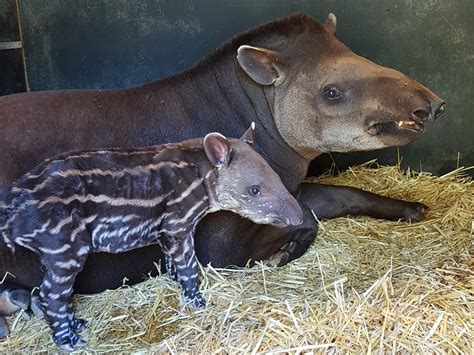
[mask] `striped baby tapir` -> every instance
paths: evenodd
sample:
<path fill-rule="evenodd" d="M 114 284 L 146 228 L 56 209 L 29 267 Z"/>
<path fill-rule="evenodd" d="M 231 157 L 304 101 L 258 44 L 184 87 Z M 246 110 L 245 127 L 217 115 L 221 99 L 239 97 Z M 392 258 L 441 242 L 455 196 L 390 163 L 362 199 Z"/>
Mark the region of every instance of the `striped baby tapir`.
<path fill-rule="evenodd" d="M 76 276 L 82 269 L 89 254 L 95 252 L 118 253 L 156 243 L 160 245 L 164 253 L 167 270 L 171 278 L 180 284 L 185 303 L 194 308 L 203 308 L 207 303 L 198 289 L 197 260 L 194 253 L 193 234 L 197 223 L 205 214 L 220 210 L 232 211 L 257 223 L 279 226 L 297 225 L 302 222 L 302 212 L 298 203 L 286 189 L 278 176 L 267 163 L 251 146 L 254 139 L 254 123 L 240 139 L 229 139 L 218 133 L 210 133 L 205 137 L 182 142 L 144 148 L 95 150 L 68 153 L 48 159 L 15 182 L 6 197 L 1 213 L 3 239 L 12 250 L 19 244 L 39 254 L 45 269 L 44 278 L 39 288 L 41 304 L 46 318 L 52 330 L 54 342 L 64 350 L 71 351 L 86 344 L 77 334 L 83 328 L 86 322 L 75 317 L 70 300 Z"/>

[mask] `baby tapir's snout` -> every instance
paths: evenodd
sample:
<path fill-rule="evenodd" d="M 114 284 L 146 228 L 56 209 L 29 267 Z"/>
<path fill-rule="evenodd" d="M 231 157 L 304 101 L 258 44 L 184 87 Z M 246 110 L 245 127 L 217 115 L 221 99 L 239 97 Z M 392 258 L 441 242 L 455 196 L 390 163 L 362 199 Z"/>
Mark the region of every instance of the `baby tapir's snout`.
<path fill-rule="evenodd" d="M 296 200 L 287 190 L 283 184 L 279 176 L 268 166 L 264 170 L 270 170 L 265 173 L 263 185 L 264 187 L 268 186 L 269 192 L 268 201 L 262 203 L 261 208 L 263 213 L 272 218 L 271 224 L 280 227 L 285 227 L 290 225 L 295 226 L 301 224 L 303 221 L 303 214 L 300 205 Z"/>
<path fill-rule="evenodd" d="M 296 226 L 303 222 L 303 212 L 298 202 L 286 188 L 277 173 L 262 159 L 262 168 L 260 169 L 262 176 L 262 181 L 261 186 L 262 192 L 261 201 L 258 208 L 253 209 L 255 214 L 261 213 L 271 219 L 268 223 L 278 227 Z"/>
<path fill-rule="evenodd" d="M 299 204 L 296 200 L 292 195 L 288 193 L 289 194 L 280 200 L 281 215 L 284 216 L 284 224 L 289 225 L 295 226 L 300 225 L 303 221 L 303 215 L 302 210 Z"/>

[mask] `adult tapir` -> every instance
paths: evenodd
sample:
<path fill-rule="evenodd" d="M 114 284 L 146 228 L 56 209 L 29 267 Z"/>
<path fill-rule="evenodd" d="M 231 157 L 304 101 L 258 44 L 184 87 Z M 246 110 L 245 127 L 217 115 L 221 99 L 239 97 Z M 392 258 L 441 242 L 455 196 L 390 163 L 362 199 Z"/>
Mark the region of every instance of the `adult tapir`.
<path fill-rule="evenodd" d="M 320 218 L 331 218 L 351 214 L 361 214 L 394 220 L 399 218 L 416 221 L 423 219 L 426 206 L 419 203 L 396 200 L 351 188 L 302 183 L 311 160 L 325 152 L 353 152 L 408 144 L 420 136 L 428 123 L 439 117 L 444 111 L 444 101 L 421 84 L 399 72 L 376 64 L 353 53 L 335 37 L 335 17 L 331 14 L 324 25 L 306 15 L 296 14 L 263 25 L 237 35 L 187 71 L 146 85 L 122 90 L 60 91 L 33 92 L 0 97 L 0 185 L 4 192 L 11 182 L 45 158 L 63 151 L 100 147 L 144 146 L 179 141 L 217 131 L 232 137 L 241 135 L 253 120 L 258 124 L 257 149 L 277 172 L 288 189 L 296 196 L 304 211 L 305 221 L 301 226 L 282 229 L 254 224 L 233 214 L 220 212 L 207 216 L 199 225 L 195 238 L 197 254 L 202 263 L 216 266 L 245 265 L 249 261 L 270 259 L 275 264 L 281 265 L 302 255 L 315 238 L 317 227 L 310 209 Z M 147 247 L 136 251 L 117 255 L 99 253 L 90 257 L 75 286 L 77 292 L 90 293 L 120 286 L 126 277 L 130 283 L 140 282 L 143 276 L 156 271 L 155 263 L 161 258 L 159 247 Z M 1 253 L 0 277 L 9 272 L 8 280 L 28 289 L 39 284 L 43 273 L 37 256 L 19 247 L 13 256 L 0 241 Z"/>

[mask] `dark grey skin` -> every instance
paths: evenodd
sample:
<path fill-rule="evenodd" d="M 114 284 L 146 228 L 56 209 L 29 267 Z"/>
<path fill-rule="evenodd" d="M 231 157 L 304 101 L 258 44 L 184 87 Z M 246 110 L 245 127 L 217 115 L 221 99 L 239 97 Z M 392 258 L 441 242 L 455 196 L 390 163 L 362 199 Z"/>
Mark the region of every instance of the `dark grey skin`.
<path fill-rule="evenodd" d="M 174 76 L 139 87 L 109 91 L 57 91 L 24 93 L 0 98 L 0 152 L 0 187 L 4 189 L 13 181 L 43 159 L 63 151 L 98 147 L 129 146 L 143 146 L 183 140 L 215 131 L 231 136 L 239 135 L 254 120 L 261 129 L 257 134 L 257 149 L 280 176 L 287 189 L 297 197 L 303 209 L 304 222 L 300 226 L 281 229 L 257 225 L 226 212 L 208 215 L 198 226 L 195 236 L 196 253 L 203 264 L 211 262 L 213 266 L 246 265 L 248 261 L 271 259 L 273 264 L 282 265 L 302 255 L 316 238 L 317 226 L 310 209 L 320 218 L 332 218 L 349 214 L 366 215 L 393 220 L 402 219 L 416 221 L 423 219 L 427 207 L 419 203 L 391 199 L 353 188 L 302 183 L 311 160 L 325 152 L 350 152 L 405 145 L 413 141 L 423 133 L 426 124 L 438 118 L 444 111 L 444 101 L 423 85 L 399 72 L 373 63 L 353 53 L 335 37 L 335 18 L 331 15 L 324 26 L 307 15 L 294 15 L 261 26 L 237 36 L 225 43 L 207 58 L 189 70 Z M 148 247 L 132 252 L 118 255 L 98 254 L 91 257 L 75 283 L 76 293 L 91 293 L 120 286 L 125 276 L 131 284 L 142 281 L 145 274 L 155 274 L 159 251 L 158 247 Z M 20 248 L 14 256 L 0 244 L 0 276 L 8 271 L 16 276 L 7 280 L 28 288 L 40 284 L 42 273 L 38 259 L 33 253 Z"/>

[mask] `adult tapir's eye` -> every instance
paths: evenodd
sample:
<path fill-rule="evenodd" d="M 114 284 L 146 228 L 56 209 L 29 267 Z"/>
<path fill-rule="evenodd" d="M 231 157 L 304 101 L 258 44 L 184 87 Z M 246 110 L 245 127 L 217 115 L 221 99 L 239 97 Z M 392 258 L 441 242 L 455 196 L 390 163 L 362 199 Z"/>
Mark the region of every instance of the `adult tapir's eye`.
<path fill-rule="evenodd" d="M 261 194 L 261 190 L 259 186 L 254 185 L 249 188 L 249 194 L 252 196 L 260 196 Z"/>
<path fill-rule="evenodd" d="M 342 96 L 342 94 L 340 90 L 334 86 L 329 86 L 324 89 L 324 97 L 331 101 L 340 99 Z"/>

